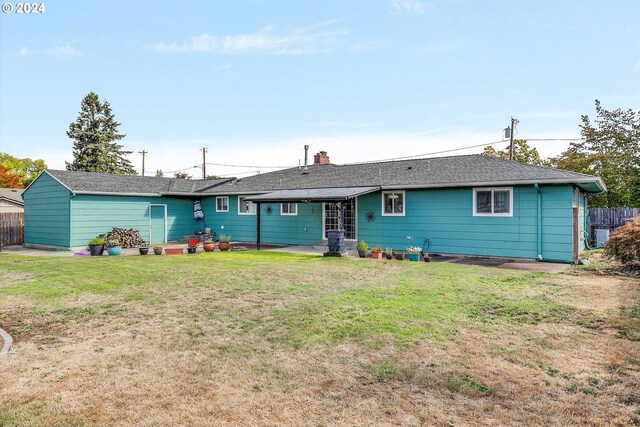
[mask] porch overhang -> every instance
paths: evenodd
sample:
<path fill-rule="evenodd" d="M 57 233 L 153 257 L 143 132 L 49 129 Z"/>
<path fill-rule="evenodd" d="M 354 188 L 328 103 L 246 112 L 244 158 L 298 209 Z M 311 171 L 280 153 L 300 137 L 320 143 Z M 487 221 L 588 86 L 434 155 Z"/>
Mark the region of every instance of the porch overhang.
<path fill-rule="evenodd" d="M 256 203 L 301 203 L 324 202 L 342 202 L 369 193 L 380 191 L 381 187 L 377 186 L 371 186 L 367 187 L 345 187 L 327 188 L 305 189 L 280 190 L 264 194 L 248 197 L 245 199 Z"/>

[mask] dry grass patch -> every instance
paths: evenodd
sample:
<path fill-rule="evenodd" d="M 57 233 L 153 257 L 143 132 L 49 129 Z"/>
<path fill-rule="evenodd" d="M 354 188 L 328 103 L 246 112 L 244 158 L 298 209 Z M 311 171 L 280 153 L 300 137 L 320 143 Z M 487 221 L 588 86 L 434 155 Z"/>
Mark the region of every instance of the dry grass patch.
<path fill-rule="evenodd" d="M 623 320 L 631 329 L 639 325 L 632 309 L 638 302 L 638 281 L 618 277 L 607 285 L 588 273 L 547 275 L 469 266 L 348 259 L 342 260 L 248 252 L 178 257 L 125 257 L 108 260 L 54 260 L 0 256 L 0 265 L 15 273 L 27 268 L 34 279 L 0 289 L 0 327 L 28 326 L 30 331 L 15 334 L 15 345 L 9 357 L 0 362 L 4 377 L 0 391 L 0 425 L 416 425 L 627 425 L 640 422 L 639 404 L 634 391 L 640 389 L 640 356 L 637 342 L 617 331 Z M 73 287 L 67 276 L 83 277 Z M 107 283 L 93 280 L 96 275 L 107 278 Z M 22 302 L 6 305 L 7 297 Z M 601 297 L 605 302 L 588 302 Z"/>

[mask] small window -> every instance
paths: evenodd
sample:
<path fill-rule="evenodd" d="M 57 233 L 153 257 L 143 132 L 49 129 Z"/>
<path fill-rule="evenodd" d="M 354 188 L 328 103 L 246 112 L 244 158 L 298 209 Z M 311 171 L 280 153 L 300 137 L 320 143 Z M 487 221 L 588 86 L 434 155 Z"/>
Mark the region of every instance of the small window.
<path fill-rule="evenodd" d="M 392 216 L 392 215 L 403 216 L 405 215 L 404 205 L 405 205 L 405 191 L 395 191 L 393 192 L 382 192 L 382 209 L 383 215 L 387 215 Z"/>
<path fill-rule="evenodd" d="M 240 197 L 239 195 L 238 200 L 238 212 L 239 214 L 250 215 L 255 215 L 256 211 L 255 208 L 255 204 L 251 201 L 245 199 L 247 198 L 243 197 Z"/>
<path fill-rule="evenodd" d="M 216 198 L 216 212 L 228 212 L 229 210 L 229 200 L 228 196 L 219 196 L 217 197 Z"/>
<path fill-rule="evenodd" d="M 281 203 L 281 215 L 297 215 L 297 203 Z"/>
<path fill-rule="evenodd" d="M 512 188 L 488 188 L 484 189 L 474 189 L 473 194 L 473 216 L 512 216 L 513 193 Z"/>

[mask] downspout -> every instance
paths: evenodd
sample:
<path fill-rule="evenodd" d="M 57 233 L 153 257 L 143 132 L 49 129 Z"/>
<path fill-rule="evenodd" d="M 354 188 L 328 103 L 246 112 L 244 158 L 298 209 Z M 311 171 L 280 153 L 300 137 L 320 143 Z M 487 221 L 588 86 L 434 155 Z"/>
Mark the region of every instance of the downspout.
<path fill-rule="evenodd" d="M 537 182 L 533 184 L 537 192 L 537 261 L 543 261 L 544 259 L 542 256 L 542 222 L 541 199 L 541 195 L 542 193 Z"/>
<path fill-rule="evenodd" d="M 258 202 L 259 203 L 255 203 L 256 207 L 256 250 L 260 251 L 261 249 L 261 204 Z"/>
<path fill-rule="evenodd" d="M 73 224 L 73 200 L 76 195 L 76 194 L 72 192 L 70 197 L 69 200 L 69 249 L 73 248 L 72 247 L 73 233 L 73 228 L 72 230 Z"/>
<path fill-rule="evenodd" d="M 583 233 L 585 241 L 585 245 L 584 245 L 587 250 L 590 250 L 595 249 L 590 246 L 589 242 L 590 232 L 590 218 L 588 212 L 587 197 L 586 193 L 583 197 L 584 211 L 584 228 Z"/>

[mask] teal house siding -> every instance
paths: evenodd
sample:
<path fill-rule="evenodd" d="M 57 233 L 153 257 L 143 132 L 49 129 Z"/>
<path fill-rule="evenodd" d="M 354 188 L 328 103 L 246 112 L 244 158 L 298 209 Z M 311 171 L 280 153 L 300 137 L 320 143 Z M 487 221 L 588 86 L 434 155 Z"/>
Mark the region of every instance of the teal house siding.
<path fill-rule="evenodd" d="M 381 192 L 358 197 L 358 238 L 367 241 L 370 246 L 378 244 L 400 250 L 410 245 L 422 246 L 424 239 L 429 238 L 432 252 L 494 256 L 533 258 L 537 257 L 538 234 L 537 193 L 533 186 L 515 186 L 513 190 L 513 216 L 473 216 L 473 188 L 405 190 L 405 216 L 382 216 Z M 542 256 L 549 259 L 572 262 L 572 185 L 561 186 L 542 186 Z M 369 220 L 367 213 L 373 211 L 375 218 Z M 406 236 L 412 236 L 414 240 L 409 240 Z"/>
<path fill-rule="evenodd" d="M 66 247 L 70 247 L 70 225 L 71 221 L 70 210 L 70 202 L 71 192 L 57 181 L 47 174 L 41 174 L 23 194 L 25 205 L 25 214 L 24 240 L 26 244 L 48 245 Z"/>
<path fill-rule="evenodd" d="M 73 198 L 72 207 L 72 214 L 74 218 L 72 233 L 72 246 L 86 245 L 88 241 L 98 235 L 111 231 L 113 227 L 128 228 L 137 228 L 140 232 L 142 239 L 149 241 L 149 203 L 156 203 L 159 199 L 154 198 L 98 195 L 77 195 Z"/>
<path fill-rule="evenodd" d="M 261 204 L 261 239 L 263 242 L 276 243 L 283 243 L 307 245 L 313 245 L 322 239 L 322 204 L 318 203 L 297 203 L 297 215 L 281 215 L 281 205 L 278 203 Z"/>
<path fill-rule="evenodd" d="M 76 195 L 72 201 L 72 215 L 74 219 L 72 233 L 72 246 L 79 246 L 86 245 L 89 240 L 97 235 L 111 231 L 113 227 L 126 228 L 137 228 L 144 240 L 150 241 L 150 205 L 167 205 L 167 240 L 179 240 L 185 235 L 192 234 L 202 227 L 193 220 L 193 203 L 192 198 L 159 197 L 116 196 L 104 195 Z"/>
<path fill-rule="evenodd" d="M 281 215 L 280 204 L 276 203 L 260 204 L 261 220 L 261 242 L 266 243 L 297 244 L 312 245 L 322 238 L 322 205 L 318 203 L 298 203 L 298 215 Z M 229 195 L 229 212 L 216 212 L 216 197 L 208 197 L 202 201 L 207 226 L 216 232 L 217 236 L 224 234 L 229 236 L 235 241 L 256 241 L 256 235 L 257 215 L 238 214 L 238 196 Z"/>

